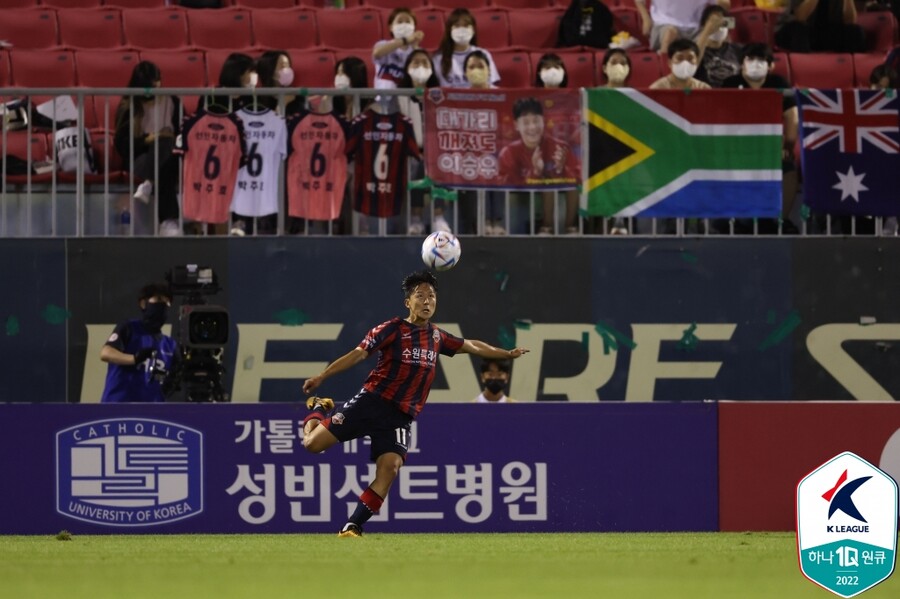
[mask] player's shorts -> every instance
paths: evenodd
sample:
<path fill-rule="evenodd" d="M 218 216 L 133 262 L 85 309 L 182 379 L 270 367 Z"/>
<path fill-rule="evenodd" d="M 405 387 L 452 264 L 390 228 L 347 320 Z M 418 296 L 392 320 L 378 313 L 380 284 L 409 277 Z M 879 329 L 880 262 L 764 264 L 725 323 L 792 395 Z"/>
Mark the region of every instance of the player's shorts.
<path fill-rule="evenodd" d="M 339 441 L 343 442 L 367 436 L 371 439 L 370 459 L 375 462 L 378 457 L 386 453 L 397 453 L 405 460 L 411 438 L 411 425 L 413 418 L 397 408 L 395 404 L 363 390 L 347 402 L 330 417 L 321 422 Z"/>
<path fill-rule="evenodd" d="M 659 50 L 661 45 L 661 33 L 664 28 L 675 28 L 678 32 L 678 38 L 693 39 L 699 31 L 698 28 L 692 27 L 685 28 L 672 25 L 661 24 L 661 25 L 654 24 L 651 28 L 650 37 L 650 46 L 652 50 Z"/>

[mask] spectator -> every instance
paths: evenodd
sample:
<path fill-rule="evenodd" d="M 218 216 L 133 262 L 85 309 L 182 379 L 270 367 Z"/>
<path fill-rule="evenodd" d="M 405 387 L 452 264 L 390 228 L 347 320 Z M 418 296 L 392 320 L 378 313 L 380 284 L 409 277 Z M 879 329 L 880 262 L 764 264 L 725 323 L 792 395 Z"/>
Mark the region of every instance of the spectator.
<path fill-rule="evenodd" d="M 438 87 L 439 83 L 429 53 L 422 49 L 416 48 L 409 54 L 403 67 L 403 75 L 398 86 L 405 89 Z M 421 148 L 424 144 L 423 119 L 423 107 L 418 97 L 398 97 L 400 111 L 412 121 L 416 136 L 416 141 Z M 425 231 L 423 219 L 425 192 L 420 189 L 410 190 L 411 209 L 408 235 L 423 235 Z M 433 205 L 432 231 L 441 231 L 450 232 L 451 229 L 444 216 L 444 201 L 435 199 Z M 412 179 L 422 179 L 425 175 L 424 162 L 415 160 L 412 169 Z"/>
<path fill-rule="evenodd" d="M 482 359 L 480 378 L 482 386 L 482 393 L 472 401 L 478 403 L 516 403 L 516 401 L 505 394 L 505 391 L 509 384 L 511 367 L 510 362 L 502 359 Z"/>
<path fill-rule="evenodd" d="M 776 26 L 775 41 L 779 47 L 792 52 L 865 52 L 865 36 L 863 30 L 857 23 L 857 11 L 853 0 L 791 0 L 790 5 L 781 15 Z"/>
<path fill-rule="evenodd" d="M 256 89 L 258 82 L 258 76 L 254 59 L 248 55 L 241 53 L 232 53 L 226 59 L 220 72 L 218 86 L 224 88 L 244 88 L 248 90 Z M 250 96 L 214 96 L 201 98 L 199 108 L 209 111 L 224 113 L 237 111 L 250 101 Z"/>
<path fill-rule="evenodd" d="M 339 90 L 367 88 L 369 84 L 368 69 L 366 63 L 357 56 L 349 56 L 337 62 L 335 69 L 334 87 Z M 364 99 L 360 98 L 359 110 L 354 108 L 354 96 L 350 95 L 344 96 L 335 95 L 333 99 L 333 112 L 349 121 L 366 109 L 372 102 L 372 98 Z"/>
<path fill-rule="evenodd" d="M 635 0 L 635 4 L 641 17 L 643 34 L 650 36 L 651 48 L 664 55 L 668 55 L 669 44 L 680 38 L 693 39 L 699 31 L 701 13 L 704 7 L 711 4 L 715 4 L 727 9 L 731 4 L 730 0 L 654 0 L 648 12 L 646 0 Z"/>
<path fill-rule="evenodd" d="M 742 61 L 741 51 L 738 46 L 730 42 L 728 38 L 730 30 L 733 26 L 734 20 L 728 17 L 725 9 L 717 5 L 707 5 L 702 14 L 700 24 L 700 31 L 696 38 L 701 56 L 696 78 L 709 84 L 714 88 L 719 88 L 727 78 L 740 73 Z"/>
<path fill-rule="evenodd" d="M 258 75 L 260 88 L 281 88 L 290 87 L 295 77 L 290 56 L 284 50 L 271 50 L 262 54 L 256 63 L 256 71 Z M 286 112 L 286 107 L 292 104 L 297 96 L 291 94 L 285 94 L 283 104 L 278 96 L 260 96 L 258 102 L 271 109 L 276 110 L 283 116 Z"/>
<path fill-rule="evenodd" d="M 177 191 L 179 162 L 173 154 L 176 136 L 179 129 L 180 103 L 175 96 L 143 95 L 124 97 L 117 108 L 114 142 L 115 148 L 123 160 L 124 168 L 130 170 L 139 184 L 134 194 L 135 198 L 148 204 L 155 188 L 157 200 L 157 213 L 160 234 L 167 236 L 180 234 Z M 134 89 L 160 88 L 161 72 L 153 62 L 142 61 L 134 67 L 128 87 Z"/>
<path fill-rule="evenodd" d="M 710 85 L 694 77 L 698 67 L 700 50 L 694 41 L 684 38 L 673 41 L 668 47 L 668 55 L 670 74 L 659 79 L 650 85 L 650 89 L 709 89 Z"/>
<path fill-rule="evenodd" d="M 787 80 L 771 71 L 775 60 L 767 44 L 753 43 L 743 48 L 741 72 L 726 79 L 723 83 L 722 88 L 753 89 L 775 89 L 783 92 L 782 107 L 783 131 L 782 162 L 782 232 L 787 233 L 797 233 L 798 229 L 790 219 L 799 186 L 794 150 L 799 134 L 799 121 L 797 104 L 793 94 L 789 91 L 791 86 Z M 762 218 L 759 222 L 760 232 L 769 233 L 777 233 L 777 221 Z M 740 232 L 752 232 L 752 220 L 739 220 L 736 224 L 736 229 Z M 714 225 L 723 233 L 727 232 L 725 223 L 718 222 Z"/>
<path fill-rule="evenodd" d="M 489 52 L 477 46 L 476 20 L 468 10 L 461 8 L 451 12 L 446 21 L 444 34 L 433 60 L 438 69 L 437 74 L 441 86 L 450 87 L 469 87 L 469 82 L 466 76 L 464 65 L 469 54 L 475 51 L 479 51 L 486 57 L 489 67 L 488 83 L 495 85 L 500 81 L 500 77 Z"/>
<path fill-rule="evenodd" d="M 613 15 L 605 4 L 597 0 L 572 0 L 562 17 L 560 23 L 558 47 L 586 46 L 600 48 L 607 48 L 614 32 Z"/>
<path fill-rule="evenodd" d="M 568 87 L 568 75 L 564 62 L 557 54 L 547 53 L 539 59 L 536 69 L 535 86 L 541 88 L 555 89 Z M 557 192 L 553 191 L 542 191 L 543 221 L 538 234 L 549 235 L 556 231 L 555 220 Z M 571 189 L 564 191 L 566 203 L 566 210 L 564 223 L 566 234 L 577 234 L 579 230 L 577 221 L 579 202 L 577 190 Z"/>
<path fill-rule="evenodd" d="M 623 49 L 617 48 L 607 50 L 602 60 L 602 71 L 606 82 L 604 87 L 611 88 L 617 88 L 628 87 L 628 82 L 631 72 L 631 62 L 627 52 Z"/>
<path fill-rule="evenodd" d="M 871 71 L 869 79 L 870 89 L 895 89 L 897 86 L 897 72 L 887 64 L 882 64 L 877 66 Z"/>
<path fill-rule="evenodd" d="M 407 8 L 397 8 L 392 11 L 388 18 L 388 27 L 393 39 L 377 41 L 373 49 L 373 60 L 376 68 L 374 87 L 380 89 L 395 89 L 404 76 L 403 68 L 412 52 L 417 49 L 424 38 L 424 33 L 416 28 L 416 19 L 411 10 Z"/>

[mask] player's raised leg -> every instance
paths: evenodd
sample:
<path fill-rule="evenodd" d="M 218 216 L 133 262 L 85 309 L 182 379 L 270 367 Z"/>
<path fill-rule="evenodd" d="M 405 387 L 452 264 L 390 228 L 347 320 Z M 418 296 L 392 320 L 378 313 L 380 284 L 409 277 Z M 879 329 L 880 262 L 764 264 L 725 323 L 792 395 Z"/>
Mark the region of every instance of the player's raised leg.
<path fill-rule="evenodd" d="M 322 421 L 328 418 L 328 414 L 335 407 L 332 398 L 312 397 L 307 400 L 307 406 L 311 411 L 304 420 L 304 433 L 303 444 L 306 449 L 312 453 L 320 453 L 339 441 L 325 426 L 321 426 Z"/>

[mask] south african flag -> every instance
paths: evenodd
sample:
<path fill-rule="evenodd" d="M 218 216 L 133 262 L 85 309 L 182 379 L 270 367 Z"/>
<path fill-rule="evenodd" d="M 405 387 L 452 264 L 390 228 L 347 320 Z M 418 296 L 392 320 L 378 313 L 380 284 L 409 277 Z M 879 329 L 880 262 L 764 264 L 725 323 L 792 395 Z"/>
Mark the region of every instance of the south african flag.
<path fill-rule="evenodd" d="M 781 210 L 782 97 L 776 90 L 733 90 L 677 91 L 622 89 L 586 89 L 585 111 L 588 128 L 587 168 L 585 190 L 588 213 L 601 216 L 682 217 L 777 217 Z"/>

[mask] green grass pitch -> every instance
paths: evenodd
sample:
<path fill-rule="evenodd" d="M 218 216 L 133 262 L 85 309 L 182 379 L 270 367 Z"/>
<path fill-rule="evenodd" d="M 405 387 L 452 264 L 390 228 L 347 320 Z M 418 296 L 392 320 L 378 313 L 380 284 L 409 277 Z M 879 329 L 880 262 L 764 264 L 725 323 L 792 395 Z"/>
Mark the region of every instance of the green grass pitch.
<path fill-rule="evenodd" d="M 607 598 L 770 598 L 836 597 L 801 576 L 793 533 L 407 534 L 373 533 L 359 539 L 341 539 L 333 535 L 156 535 L 74 536 L 67 542 L 48 536 L 0 536 L 0 597 L 12 599 L 53 597 L 69 599 L 140 598 L 248 598 L 311 597 L 314 592 L 324 597 L 402 597 L 413 599 L 502 597 Z M 861 596 L 872 599 L 900 597 L 900 575 L 896 575 Z"/>

